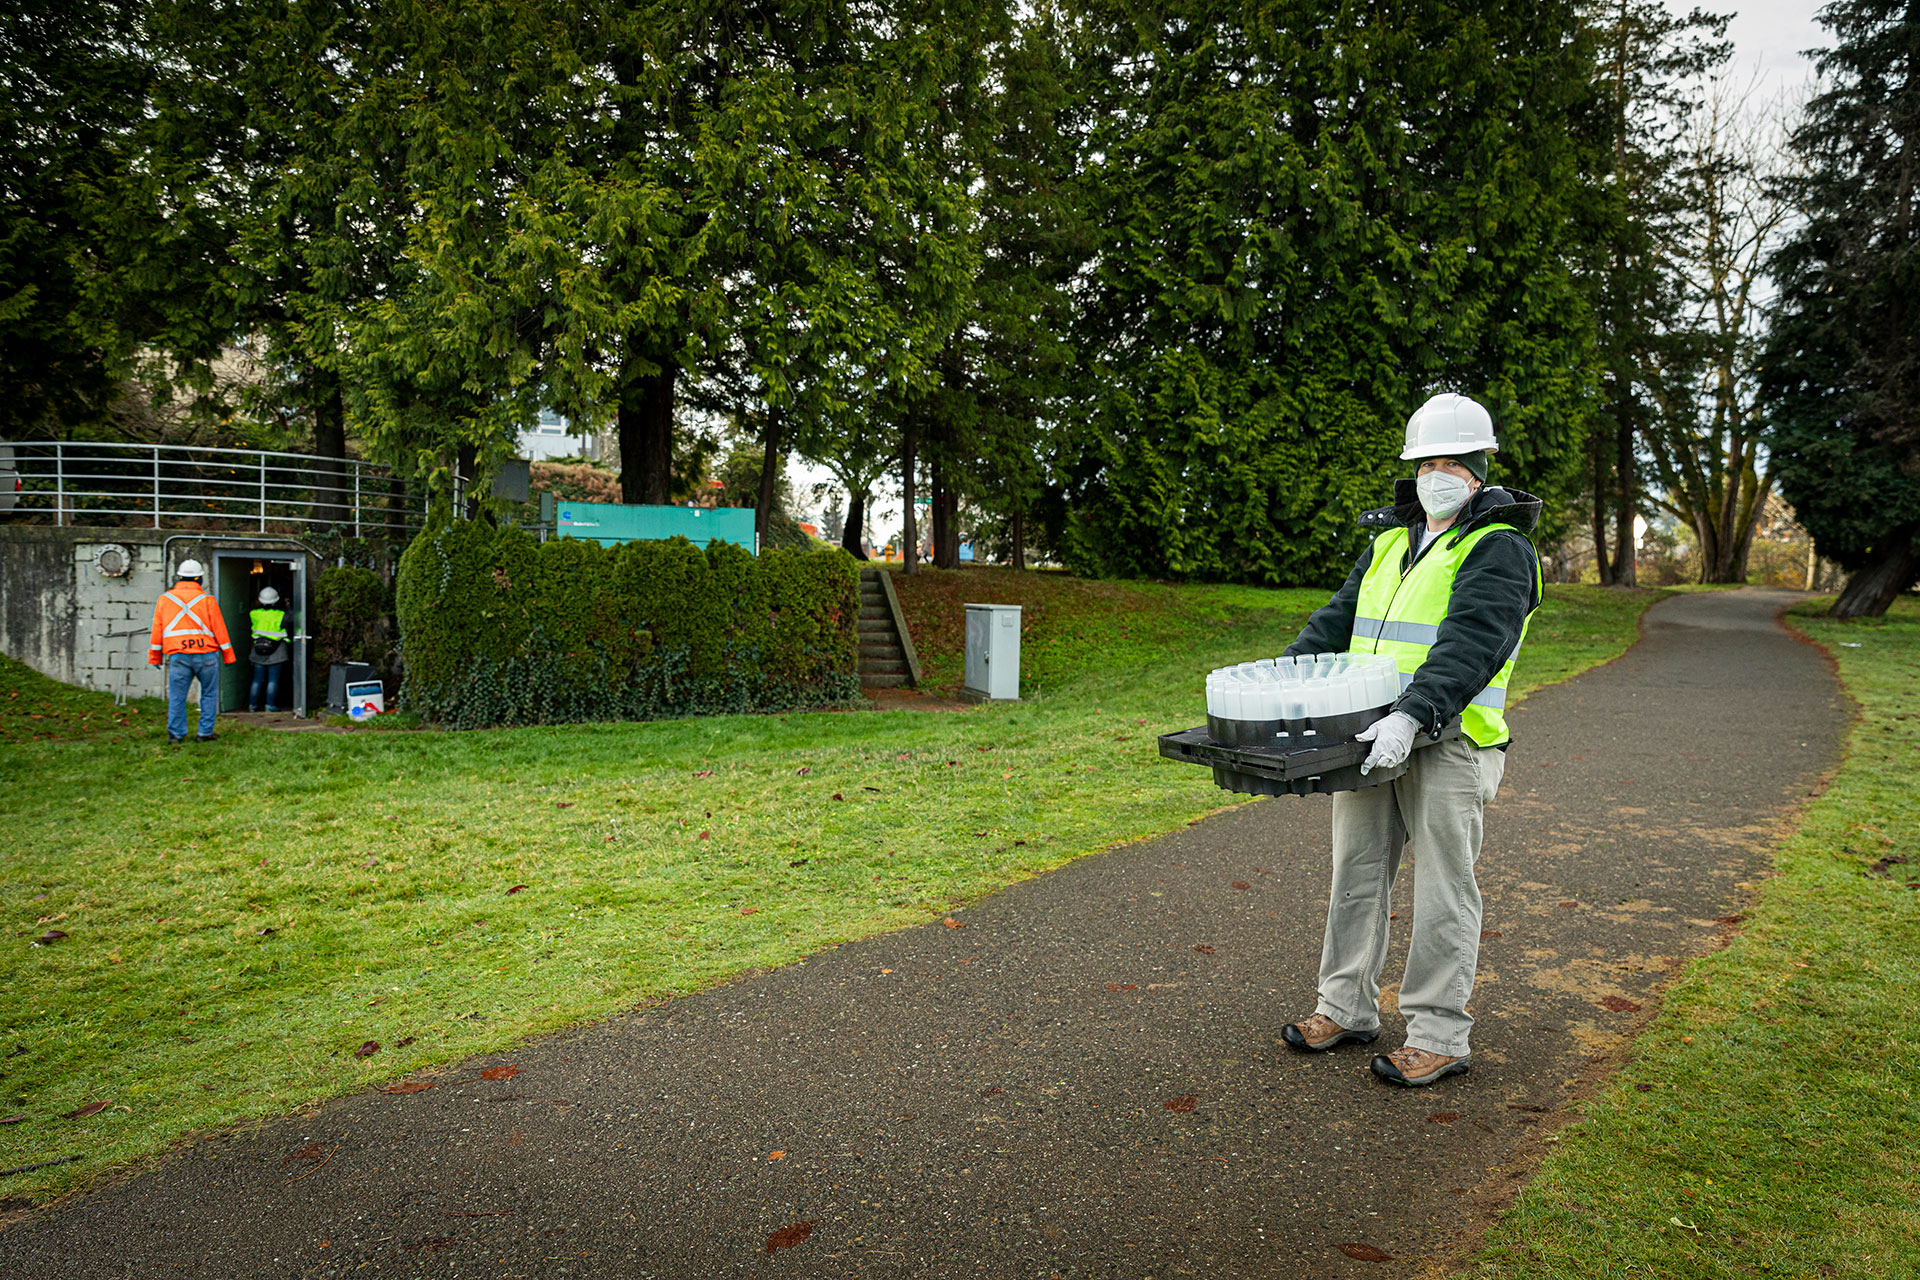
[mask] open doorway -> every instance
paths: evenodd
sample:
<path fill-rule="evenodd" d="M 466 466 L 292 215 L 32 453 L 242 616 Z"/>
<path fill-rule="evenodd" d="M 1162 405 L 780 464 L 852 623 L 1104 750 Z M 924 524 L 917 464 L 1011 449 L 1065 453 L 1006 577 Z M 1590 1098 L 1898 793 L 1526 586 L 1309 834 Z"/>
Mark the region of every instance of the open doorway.
<path fill-rule="evenodd" d="M 298 553 L 215 551 L 215 593 L 237 660 L 221 668 L 220 709 L 230 712 L 246 710 L 253 673 L 251 611 L 258 606 L 259 592 L 270 586 L 279 593 L 289 636 L 290 658 L 277 690 L 276 705 L 267 710 L 290 710 L 304 718 L 308 713 L 305 630 L 306 607 L 306 557 Z"/>

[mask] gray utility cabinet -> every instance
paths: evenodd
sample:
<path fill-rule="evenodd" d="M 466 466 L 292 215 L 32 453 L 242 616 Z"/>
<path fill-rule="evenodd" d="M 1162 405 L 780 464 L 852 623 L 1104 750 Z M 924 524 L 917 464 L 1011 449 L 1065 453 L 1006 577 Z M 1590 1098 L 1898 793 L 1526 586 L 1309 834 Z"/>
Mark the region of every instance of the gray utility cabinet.
<path fill-rule="evenodd" d="M 966 608 L 965 686 L 970 692 L 995 700 L 1019 700 L 1021 606 L 1016 605 L 968 604 Z"/>

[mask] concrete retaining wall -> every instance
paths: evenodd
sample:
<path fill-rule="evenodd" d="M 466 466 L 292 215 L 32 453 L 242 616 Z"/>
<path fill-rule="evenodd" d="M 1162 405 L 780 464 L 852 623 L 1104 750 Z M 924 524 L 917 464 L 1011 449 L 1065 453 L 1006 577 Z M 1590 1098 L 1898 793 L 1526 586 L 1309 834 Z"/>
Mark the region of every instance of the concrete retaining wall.
<path fill-rule="evenodd" d="M 210 566 L 214 549 L 302 551 L 295 542 L 255 543 L 209 535 L 183 535 L 165 530 L 78 526 L 0 525 L 0 651 L 61 682 L 112 692 L 125 686 L 132 695 L 164 696 L 162 670 L 147 664 L 148 635 L 157 598 L 173 583 L 172 568 L 186 558 L 197 558 Z M 131 554 L 132 568 L 124 577 L 107 577 L 94 566 L 95 557 L 108 545 L 122 546 Z M 319 568 L 309 555 L 309 575 Z"/>

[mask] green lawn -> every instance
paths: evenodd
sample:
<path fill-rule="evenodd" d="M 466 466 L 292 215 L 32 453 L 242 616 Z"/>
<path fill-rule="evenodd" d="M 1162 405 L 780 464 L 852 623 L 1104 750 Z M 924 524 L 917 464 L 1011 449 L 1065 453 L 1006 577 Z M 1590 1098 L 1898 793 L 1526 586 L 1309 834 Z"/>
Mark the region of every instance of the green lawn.
<path fill-rule="evenodd" d="M 1635 1057 L 1563 1138 L 1466 1274 L 1486 1280 L 1676 1277 L 1698 1280 L 1756 1276 L 1910 1277 L 1920 1273 L 1920 1183 L 1912 1146 L 1920 1121 L 1920 789 L 1920 603 L 1908 596 L 1883 621 L 1840 623 L 1817 616 L 1821 604 L 1797 606 L 1791 622 L 1831 653 L 1859 711 L 1842 768 L 1783 847 L 1732 945 L 1695 963 L 1671 989 Z"/>
<path fill-rule="evenodd" d="M 954 683 L 959 629 L 936 621 L 946 599 L 1018 600 L 1027 606 L 1027 702 L 952 713 L 850 712 L 475 732 L 292 734 L 224 730 L 219 744 L 168 748 L 155 704 L 116 716 L 107 697 L 68 690 L 0 660 L 0 894 L 17 954 L 0 994 L 0 1120 L 0 1169 L 77 1154 L 79 1161 L 7 1179 L 0 1194 L 48 1196 L 197 1129 L 278 1112 L 665 996 L 697 990 L 755 967 L 793 963 L 836 942 L 927 921 L 995 889 L 1099 849 L 1171 829 L 1229 802 L 1201 770 L 1160 760 L 1153 736 L 1199 722 L 1204 669 L 1283 648 L 1323 592 L 1082 582 L 1054 575 L 971 570 L 901 582 L 935 686 Z M 1524 688 L 1618 654 L 1634 638 L 1639 612 L 1661 593 L 1553 587 L 1518 670 Z M 72 1120 L 65 1114 L 105 1100 L 106 1109 Z"/>

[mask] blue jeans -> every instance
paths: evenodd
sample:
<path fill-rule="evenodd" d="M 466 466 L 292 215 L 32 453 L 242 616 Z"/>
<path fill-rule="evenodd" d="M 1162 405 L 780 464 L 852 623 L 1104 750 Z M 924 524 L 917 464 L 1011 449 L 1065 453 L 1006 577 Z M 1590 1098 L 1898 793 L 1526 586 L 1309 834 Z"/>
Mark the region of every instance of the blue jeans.
<path fill-rule="evenodd" d="M 189 685 L 197 679 L 199 683 L 199 736 L 209 736 L 214 733 L 218 704 L 219 673 L 221 659 L 218 653 L 189 654 L 177 653 L 167 657 L 168 713 L 167 727 L 170 737 L 179 738 L 187 735 L 186 701 Z"/>
<path fill-rule="evenodd" d="M 252 666 L 252 672 L 248 704 L 251 711 L 265 710 L 270 711 L 278 710 L 278 702 L 281 674 L 287 663 L 264 665 L 256 662 Z"/>

